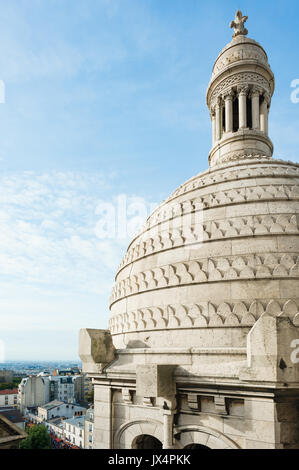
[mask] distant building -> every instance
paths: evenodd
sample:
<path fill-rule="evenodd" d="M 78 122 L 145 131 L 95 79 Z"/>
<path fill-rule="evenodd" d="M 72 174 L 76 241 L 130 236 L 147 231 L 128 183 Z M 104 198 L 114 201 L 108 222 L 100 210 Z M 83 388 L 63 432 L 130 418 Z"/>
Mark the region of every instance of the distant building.
<path fill-rule="evenodd" d="M 88 402 L 90 402 L 90 401 L 89 397 L 93 390 L 93 387 L 92 380 L 87 374 L 83 374 L 83 380 L 84 394 L 83 399 Z"/>
<path fill-rule="evenodd" d="M 47 393 L 47 389 L 45 381 L 45 378 L 34 376 L 29 376 L 31 377 L 24 378 L 19 385 L 18 392 L 18 404 L 20 412 L 24 415 L 26 408 L 31 407 L 35 407 L 40 406 L 44 404 L 48 401 Z"/>
<path fill-rule="evenodd" d="M 0 407 L 6 407 L 17 406 L 18 402 L 18 388 L 10 390 L 11 389 L 1 390 L 0 391 Z"/>
<path fill-rule="evenodd" d="M 84 448 L 87 449 L 93 449 L 93 441 L 94 421 L 94 405 L 87 410 L 85 417 L 85 421 L 84 444 Z"/>
<path fill-rule="evenodd" d="M 36 375 L 39 377 L 46 377 L 50 375 L 50 371 L 48 370 L 44 370 L 40 372 Z"/>
<path fill-rule="evenodd" d="M 65 439 L 68 442 L 82 449 L 84 448 L 84 430 L 85 416 L 79 416 L 71 419 L 66 420 L 63 422 Z"/>
<path fill-rule="evenodd" d="M 73 366 L 75 367 L 64 369 L 54 369 L 52 375 L 57 376 L 65 376 L 80 375 L 81 373 L 80 369 L 76 366 Z"/>
<path fill-rule="evenodd" d="M 49 384 L 49 401 L 55 400 L 59 400 L 68 403 L 73 403 L 82 401 L 84 398 L 84 383 L 83 376 L 79 375 L 72 375 L 68 376 L 64 375 L 62 376 L 51 376 L 45 379 Z"/>
<path fill-rule="evenodd" d="M 13 371 L 4 369 L 3 369 L 1 370 L 0 371 L 0 383 L 12 383 L 13 381 Z"/>
<path fill-rule="evenodd" d="M 47 425 L 46 426 L 50 434 L 54 435 L 56 437 L 61 440 L 64 440 L 64 427 L 63 425 L 64 421 L 61 417 L 58 417 L 51 419 L 43 424 Z"/>
<path fill-rule="evenodd" d="M 43 421 L 48 421 L 51 419 L 59 417 L 70 418 L 84 415 L 86 412 L 86 408 L 77 405 L 65 403 L 61 401 L 55 400 L 42 406 L 38 406 L 37 417 Z"/>
<path fill-rule="evenodd" d="M 43 371 L 36 376 L 32 376 L 22 379 L 22 380 L 19 386 L 18 403 L 20 411 L 24 414 L 27 408 L 41 406 L 52 401 L 57 400 L 66 403 L 73 404 L 84 401 L 84 386 L 85 384 L 83 375 L 72 375 L 52 376 L 46 375 L 48 371 Z"/>

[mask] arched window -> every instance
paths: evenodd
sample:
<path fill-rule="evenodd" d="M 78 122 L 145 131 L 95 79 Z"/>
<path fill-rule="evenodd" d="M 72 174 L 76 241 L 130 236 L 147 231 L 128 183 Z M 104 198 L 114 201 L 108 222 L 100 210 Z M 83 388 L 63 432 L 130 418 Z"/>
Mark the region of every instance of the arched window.
<path fill-rule="evenodd" d="M 162 443 L 156 438 L 150 435 L 148 435 L 144 434 L 137 437 L 134 441 L 132 447 L 134 449 L 149 449 L 158 450 L 163 448 Z"/>
<path fill-rule="evenodd" d="M 184 449 L 193 450 L 211 450 L 210 448 L 204 445 L 193 443 L 194 444 L 190 444 L 184 447 Z"/>

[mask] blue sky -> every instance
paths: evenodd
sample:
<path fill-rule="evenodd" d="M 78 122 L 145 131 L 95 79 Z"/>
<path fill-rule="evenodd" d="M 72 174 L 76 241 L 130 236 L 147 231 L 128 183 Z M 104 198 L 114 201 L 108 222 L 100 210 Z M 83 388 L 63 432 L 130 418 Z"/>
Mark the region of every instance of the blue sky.
<path fill-rule="evenodd" d="M 4 342 L 7 360 L 26 359 L 77 359 L 78 330 L 83 327 L 107 328 L 109 315 L 109 298 L 115 272 L 129 240 L 124 238 L 99 239 L 96 228 L 99 218 L 99 204 L 116 203 L 121 194 L 130 203 L 143 202 L 148 207 L 163 200 L 184 181 L 207 168 L 211 139 L 210 120 L 204 99 L 213 63 L 221 49 L 231 40 L 230 22 L 239 8 L 250 17 L 246 25 L 250 36 L 264 45 L 276 78 L 276 89 L 270 113 L 270 134 L 275 146 L 275 157 L 298 162 L 299 126 L 299 105 L 291 102 L 291 82 L 299 78 L 298 37 L 299 23 L 297 1 L 258 1 L 140 0 L 0 0 L 0 78 L 5 84 L 5 103 L 0 106 L 0 341 Z"/>

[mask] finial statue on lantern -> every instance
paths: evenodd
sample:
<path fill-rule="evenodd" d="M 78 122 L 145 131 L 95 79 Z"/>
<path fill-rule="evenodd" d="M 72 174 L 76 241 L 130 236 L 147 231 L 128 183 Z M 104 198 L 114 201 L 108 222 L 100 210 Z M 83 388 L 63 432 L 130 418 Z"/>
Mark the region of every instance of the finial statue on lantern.
<path fill-rule="evenodd" d="M 230 23 L 230 28 L 234 28 L 234 32 L 233 37 L 234 38 L 240 35 L 244 35 L 245 37 L 248 33 L 248 30 L 246 29 L 244 25 L 248 18 L 248 16 L 243 16 L 241 11 L 239 9 L 236 14 L 235 20 Z"/>

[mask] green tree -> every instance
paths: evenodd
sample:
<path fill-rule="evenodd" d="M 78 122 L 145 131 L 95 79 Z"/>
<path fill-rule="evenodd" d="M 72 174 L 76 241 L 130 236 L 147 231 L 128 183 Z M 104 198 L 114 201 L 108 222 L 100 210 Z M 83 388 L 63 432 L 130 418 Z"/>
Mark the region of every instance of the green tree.
<path fill-rule="evenodd" d="M 93 403 L 94 401 L 94 391 L 92 388 L 92 392 L 91 390 L 87 395 L 87 399 L 89 403 Z"/>
<path fill-rule="evenodd" d="M 51 449 L 51 439 L 49 434 L 45 425 L 35 425 L 30 428 L 28 432 L 28 436 L 20 443 L 20 449 Z"/>
<path fill-rule="evenodd" d="M 22 378 L 18 377 L 14 377 L 13 380 L 13 382 L 4 382 L 0 383 L 0 390 L 5 390 L 7 389 L 11 390 L 15 388 L 18 388 L 19 383 L 21 382 Z"/>
<path fill-rule="evenodd" d="M 12 383 L 4 382 L 3 381 L 0 385 L 0 390 L 10 390 L 14 388 L 15 388 Z"/>
<path fill-rule="evenodd" d="M 20 383 L 22 380 L 22 378 L 20 377 L 13 377 L 13 388 L 17 388 Z"/>

